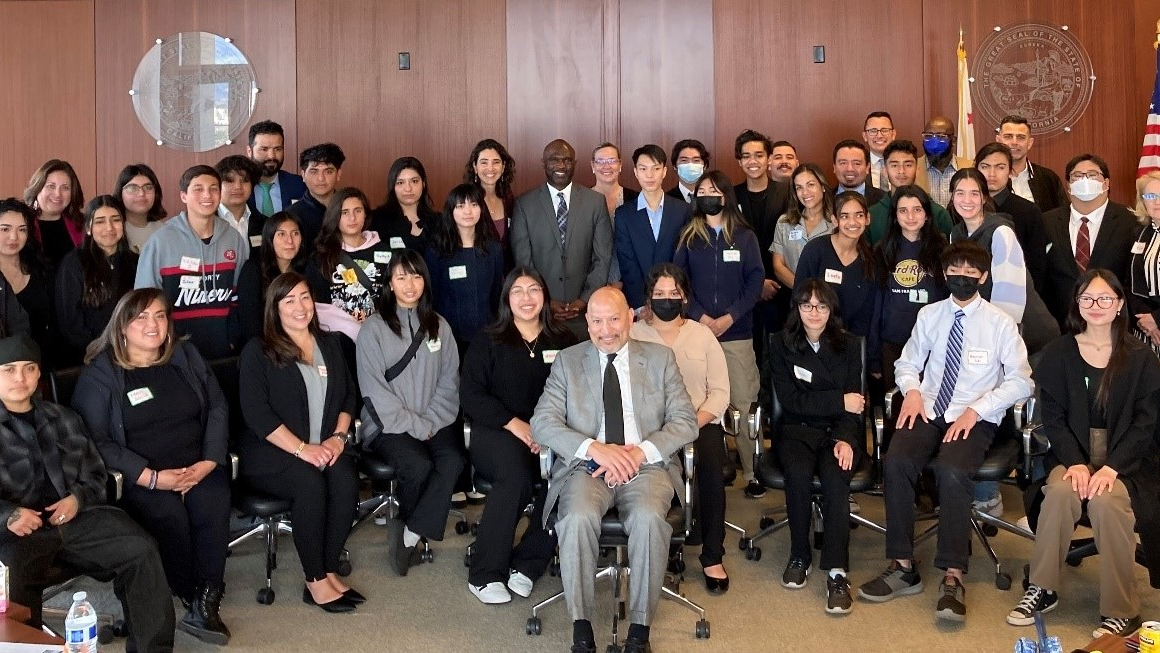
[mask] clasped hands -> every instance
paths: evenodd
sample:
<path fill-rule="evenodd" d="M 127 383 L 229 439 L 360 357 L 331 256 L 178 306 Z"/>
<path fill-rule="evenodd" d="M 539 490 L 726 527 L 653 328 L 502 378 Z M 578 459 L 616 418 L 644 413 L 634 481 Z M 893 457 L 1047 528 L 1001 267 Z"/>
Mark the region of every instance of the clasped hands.
<path fill-rule="evenodd" d="M 1070 479 L 1073 490 L 1081 500 L 1087 500 L 1101 495 L 1106 491 L 1110 491 L 1118 476 L 1118 472 L 1106 465 L 1093 473 L 1086 465 L 1078 464 L 1067 468 L 1062 478 L 1066 481 Z"/>
<path fill-rule="evenodd" d="M 300 459 L 319 469 L 329 466 L 341 456 L 345 448 L 345 441 L 336 433 L 319 444 L 305 444 L 298 455 Z"/>
<path fill-rule="evenodd" d="M 575 318 L 581 315 L 586 309 L 586 302 L 580 299 L 577 299 L 570 302 L 563 302 L 555 300 L 551 300 L 550 305 L 550 310 L 554 318 L 560 321 L 567 321 Z"/>
<path fill-rule="evenodd" d="M 44 526 L 45 521 L 54 526 L 60 526 L 72 520 L 79 511 L 79 503 L 75 496 L 71 494 L 46 507 L 44 513 L 49 513 L 46 517 L 42 517 L 42 513 L 28 508 L 18 507 L 10 514 L 7 520 L 7 528 L 18 537 L 24 537 Z"/>
<path fill-rule="evenodd" d="M 203 460 L 184 468 L 157 470 L 157 479 L 154 490 L 172 491 L 184 494 L 195 486 L 217 467 L 214 461 Z"/>
<path fill-rule="evenodd" d="M 635 477 L 646 460 L 645 452 L 638 446 L 631 444 L 621 445 L 609 444 L 593 441 L 587 451 L 588 457 L 598 465 L 597 469 L 590 474 L 595 478 L 603 478 L 610 488 L 627 483 Z"/>

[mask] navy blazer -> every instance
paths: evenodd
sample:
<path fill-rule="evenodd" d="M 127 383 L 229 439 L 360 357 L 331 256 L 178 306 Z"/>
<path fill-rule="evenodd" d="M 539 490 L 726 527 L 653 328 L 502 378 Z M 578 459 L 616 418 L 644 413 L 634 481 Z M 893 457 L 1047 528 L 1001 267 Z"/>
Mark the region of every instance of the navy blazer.
<path fill-rule="evenodd" d="M 616 256 L 620 267 L 622 289 L 631 307 L 635 308 L 643 306 L 645 302 L 644 294 L 647 277 L 653 266 L 660 263 L 672 262 L 679 236 L 691 216 L 691 205 L 666 195 L 662 201 L 662 214 L 658 240 L 654 240 L 650 221 L 646 210 L 638 209 L 635 200 L 631 205 L 627 202 L 616 209 L 614 236 Z"/>
<path fill-rule="evenodd" d="M 308 191 L 301 176 L 280 169 L 277 176 L 280 187 L 282 206 L 282 210 L 288 209 L 293 202 L 299 200 Z M 247 203 L 252 211 L 251 225 L 264 223 L 264 219 L 259 218 L 263 215 L 259 210 L 257 204 L 257 190 L 256 184 Z"/>

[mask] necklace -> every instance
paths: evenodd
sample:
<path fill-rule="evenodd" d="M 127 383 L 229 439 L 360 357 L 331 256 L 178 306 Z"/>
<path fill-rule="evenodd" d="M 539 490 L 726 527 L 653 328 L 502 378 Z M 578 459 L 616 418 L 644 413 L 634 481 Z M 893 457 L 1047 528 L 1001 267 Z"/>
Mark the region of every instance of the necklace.
<path fill-rule="evenodd" d="M 535 358 L 535 348 L 538 342 L 538 335 L 530 344 L 526 341 L 522 340 L 529 353 L 529 358 Z"/>

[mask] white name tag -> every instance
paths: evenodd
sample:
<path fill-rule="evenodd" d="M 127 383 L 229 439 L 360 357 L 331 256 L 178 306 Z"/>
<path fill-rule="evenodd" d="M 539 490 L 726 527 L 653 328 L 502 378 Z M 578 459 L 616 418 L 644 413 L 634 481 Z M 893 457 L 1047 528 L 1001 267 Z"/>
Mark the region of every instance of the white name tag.
<path fill-rule="evenodd" d="M 843 275 L 841 271 L 830 269 L 826 269 L 824 275 L 824 280 L 829 283 L 834 283 L 838 284 L 842 283 Z"/>
<path fill-rule="evenodd" d="M 1132 245 L 1131 251 L 1132 254 L 1140 254 L 1144 253 L 1145 249 L 1145 242 L 1137 242 Z"/>
<path fill-rule="evenodd" d="M 796 241 L 805 239 L 805 232 L 803 228 L 800 227 L 790 228 L 789 235 L 789 239 Z"/>
<path fill-rule="evenodd" d="M 250 247 L 255 248 L 262 246 L 262 235 L 253 235 L 249 237 Z"/>
<path fill-rule="evenodd" d="M 154 396 L 148 387 L 144 387 L 131 390 L 126 394 L 131 406 L 136 406 L 146 401 L 151 400 Z"/>
<path fill-rule="evenodd" d="M 441 351 L 441 341 L 437 339 L 435 340 L 428 340 L 426 344 L 429 351 L 433 353 Z"/>
<path fill-rule="evenodd" d="M 1050 252 L 1053 246 L 1053 243 L 1048 243 L 1046 247 L 1046 248 L 1045 252 Z"/>
<path fill-rule="evenodd" d="M 327 367 L 324 365 L 317 366 L 317 368 L 320 378 L 326 378 L 328 375 Z"/>
<path fill-rule="evenodd" d="M 453 280 L 467 278 L 467 270 L 465 265 L 460 265 L 456 266 L 452 266 L 448 268 L 449 278 Z"/>
<path fill-rule="evenodd" d="M 542 350 L 544 364 L 552 364 L 556 358 L 559 350 Z"/>
<path fill-rule="evenodd" d="M 393 254 L 389 251 L 375 251 L 374 254 L 374 263 L 379 264 L 389 264 Z"/>
<path fill-rule="evenodd" d="M 923 289 L 911 289 L 909 292 L 909 299 L 910 303 L 925 304 L 929 303 L 929 295 L 927 290 Z"/>
<path fill-rule="evenodd" d="M 723 258 L 724 262 L 740 262 L 741 258 L 741 252 L 738 250 L 732 249 L 728 249 L 723 251 Z"/>
<path fill-rule="evenodd" d="M 986 350 L 972 349 L 968 351 L 968 356 L 967 358 L 968 364 L 975 365 L 984 365 L 988 363 L 989 358 L 989 354 Z"/>
<path fill-rule="evenodd" d="M 201 277 L 186 275 L 180 277 L 179 288 L 183 290 L 190 290 L 199 288 Z"/>
<path fill-rule="evenodd" d="M 809 370 L 796 365 L 795 365 L 793 369 L 796 378 L 808 383 L 812 383 L 812 372 Z"/>
<path fill-rule="evenodd" d="M 391 237 L 389 241 L 389 245 L 391 249 L 401 249 L 405 248 L 405 246 L 402 237 Z"/>
<path fill-rule="evenodd" d="M 193 257 L 183 256 L 180 261 L 179 268 L 185 271 L 200 272 L 201 262 L 199 258 Z"/>

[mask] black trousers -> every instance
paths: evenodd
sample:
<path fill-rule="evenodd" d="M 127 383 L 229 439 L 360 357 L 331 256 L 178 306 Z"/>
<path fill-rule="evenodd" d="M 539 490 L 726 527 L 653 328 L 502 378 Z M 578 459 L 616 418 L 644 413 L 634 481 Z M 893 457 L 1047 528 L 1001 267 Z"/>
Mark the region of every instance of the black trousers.
<path fill-rule="evenodd" d="M 137 651 L 147 653 L 173 651 L 175 616 L 160 556 L 153 540 L 136 522 L 118 508 L 102 505 L 84 508 L 69 522 L 58 527 L 45 526 L 24 537 L 15 536 L 6 528 L 0 530 L 0 558 L 8 568 L 11 600 L 30 607 L 32 614 L 31 624 L 39 628 L 41 620 L 41 595 L 51 568 L 63 565 L 82 574 L 104 575 L 113 574 L 115 592 L 122 601 Z"/>
<path fill-rule="evenodd" d="M 974 488 L 973 476 L 981 465 L 994 438 L 997 425 L 980 419 L 966 437 L 950 442 L 941 442 L 949 426 L 941 416 L 929 423 L 918 418 L 911 428 L 898 428 L 884 457 L 884 491 L 887 522 L 886 555 L 889 559 L 909 560 L 913 558 L 915 511 L 915 487 L 921 473 L 931 460 L 939 498 L 939 520 L 935 566 L 942 569 L 952 568 L 967 571 L 969 559 L 969 543 L 972 527 L 970 522 Z"/>
<path fill-rule="evenodd" d="M 337 573 L 341 554 L 352 527 L 357 508 L 359 486 L 356 457 L 348 448 L 333 464 L 321 471 L 310 464 L 296 459 L 280 473 L 256 474 L 247 477 L 247 481 L 256 489 L 290 501 L 294 540 L 307 582 L 325 578 L 328 573 Z"/>
<path fill-rule="evenodd" d="M 121 502 L 123 509 L 156 540 L 169 584 L 174 594 L 187 600 L 193 597 L 199 584 L 223 584 L 229 536 L 230 489 L 226 470 L 219 466 L 184 495 L 172 491 L 152 490 L 132 484 L 126 484 Z"/>
<path fill-rule="evenodd" d="M 481 586 L 491 582 L 506 582 L 509 570 L 519 571 L 534 581 L 541 577 L 549 564 L 555 549 L 555 540 L 543 527 L 544 492 L 535 493 L 532 486 L 539 478 L 538 456 L 532 453 L 523 442 L 507 431 L 474 424 L 472 428 L 471 459 L 478 473 L 492 482 L 474 543 L 469 578 L 471 584 Z M 524 509 L 529 503 L 533 503 L 533 512 L 518 545 L 513 548 L 515 532 Z"/>
<path fill-rule="evenodd" d="M 849 513 L 849 483 L 862 455 L 860 447 L 855 447 L 852 470 L 842 470 L 833 454 L 834 440 L 827 431 L 800 424 L 785 424 L 777 441 L 777 454 L 785 480 L 785 495 L 791 542 L 791 557 L 812 560 L 811 533 L 812 485 L 815 474 L 821 483 L 823 507 L 823 543 L 819 567 L 823 569 L 849 569 L 849 542 L 850 536 Z"/>
<path fill-rule="evenodd" d="M 727 455 L 724 443 L 724 431 L 719 424 L 710 423 L 701 428 L 694 443 L 695 453 L 695 474 L 697 490 L 693 508 L 698 516 L 693 526 L 699 530 L 702 548 L 699 560 L 703 568 L 721 564 L 724 554 L 726 500 L 725 495 L 724 470 Z"/>
<path fill-rule="evenodd" d="M 375 452 L 395 465 L 398 471 L 398 490 L 400 502 L 400 516 L 412 532 L 435 541 L 442 540 L 451 503 L 451 493 L 464 465 L 462 434 L 454 423 L 436 432 L 429 440 L 420 441 L 405 433 L 397 434 L 383 433 L 372 442 L 371 447 Z"/>

